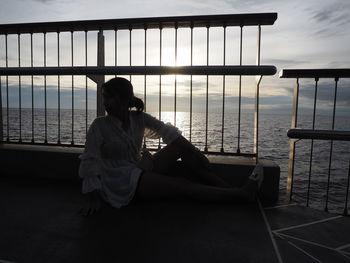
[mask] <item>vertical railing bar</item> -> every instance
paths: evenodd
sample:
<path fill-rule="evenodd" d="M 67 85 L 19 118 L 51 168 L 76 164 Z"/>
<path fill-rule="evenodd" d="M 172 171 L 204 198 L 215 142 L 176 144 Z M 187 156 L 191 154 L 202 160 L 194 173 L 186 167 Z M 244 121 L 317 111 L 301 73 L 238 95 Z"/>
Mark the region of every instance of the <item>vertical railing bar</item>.
<path fill-rule="evenodd" d="M 333 140 L 331 140 L 330 151 L 329 159 L 328 176 L 327 181 L 326 200 L 325 210 L 327 213 L 328 209 L 329 189 L 330 185 L 330 178 L 332 161 L 333 145 Z M 336 107 L 337 97 L 337 91 L 339 78 L 337 76 L 335 79 L 334 98 L 333 108 L 332 125 L 332 130 L 334 130 L 335 118 Z"/>
<path fill-rule="evenodd" d="M 350 177 L 350 159 L 349 161 L 348 174 L 347 183 L 346 194 L 345 205 L 343 215 L 346 216 L 348 215 L 348 199 L 349 193 Z"/>
<path fill-rule="evenodd" d="M 190 78 L 190 129 L 190 135 L 189 140 L 191 143 L 192 139 L 192 121 L 193 101 L 193 95 L 192 97 L 193 89 L 193 75 L 191 75 Z M 193 66 L 193 27 L 192 23 L 190 28 L 191 32 L 191 40 L 190 57 L 191 55 L 190 61 L 190 65 Z"/>
<path fill-rule="evenodd" d="M 255 105 L 254 122 L 254 148 L 253 152 L 255 153 L 255 160 L 257 164 L 259 160 L 259 119 L 260 89 L 260 84 L 262 80 L 262 75 L 258 77 L 256 87 Z M 261 25 L 258 25 L 257 46 L 257 50 L 256 65 L 260 67 L 261 53 Z"/>
<path fill-rule="evenodd" d="M 286 196 L 288 201 L 292 201 L 293 189 L 294 174 L 295 160 L 295 153 L 296 141 L 297 140 L 294 139 L 290 140 L 289 153 L 288 169 L 287 188 Z M 294 89 L 293 101 L 292 108 L 292 116 L 291 127 L 292 129 L 297 127 L 298 115 L 298 111 L 299 89 L 299 78 L 297 78 L 296 81 Z"/>
<path fill-rule="evenodd" d="M 3 143 L 4 139 L 3 141 L 3 115 L 2 98 L 3 98 L 2 95 L 2 76 L 0 76 L 0 144 Z"/>
<path fill-rule="evenodd" d="M 243 76 L 239 75 L 239 97 L 238 114 L 238 132 L 237 137 L 238 141 L 237 148 L 237 152 L 239 155 L 240 151 L 240 137 L 241 119 L 241 100 L 242 88 L 241 90 L 242 77 Z M 241 25 L 240 28 L 240 66 L 242 66 L 242 46 L 243 40 L 242 42 L 243 36 L 243 25 Z"/>
<path fill-rule="evenodd" d="M 129 66 L 133 65 L 132 64 L 132 29 L 130 25 L 129 30 Z M 132 76 L 130 73 L 129 77 L 130 83 L 132 80 Z"/>
<path fill-rule="evenodd" d="M 206 76 L 206 117 L 205 134 L 205 145 L 204 152 L 208 152 L 208 109 L 209 103 L 208 99 L 209 93 L 209 78 L 207 74 Z M 207 47 L 206 45 L 207 51 L 206 49 L 207 57 L 207 66 L 209 66 L 209 25 L 207 25 Z"/>
<path fill-rule="evenodd" d="M 31 143 L 33 143 L 35 142 L 34 135 L 34 119 L 35 121 L 34 114 L 34 77 L 35 76 L 31 75 L 31 106 L 32 124 L 32 136 Z M 31 67 L 35 66 L 34 65 L 33 52 L 33 33 L 30 34 L 31 38 Z"/>
<path fill-rule="evenodd" d="M 4 139 L 4 130 L 3 132 L 4 127 L 4 123 L 2 117 L 2 113 L 3 115 L 2 110 L 2 85 L 1 80 L 2 82 L 2 76 L 0 76 L 0 144 L 3 143 Z"/>
<path fill-rule="evenodd" d="M 6 114 L 7 120 L 7 141 L 8 143 L 10 139 L 9 136 L 10 136 L 9 131 L 9 125 L 10 127 L 9 120 L 9 103 L 8 86 L 8 77 L 6 74 L 6 104 L 7 116 Z M 5 57 L 6 63 L 5 61 L 6 67 L 7 69 L 8 65 L 8 35 L 6 32 L 5 37 Z"/>
<path fill-rule="evenodd" d="M 177 76 L 175 73 L 174 88 L 174 125 L 176 126 L 177 107 Z M 176 22 L 175 29 L 175 66 L 177 66 L 177 62 L 178 40 L 178 26 Z"/>
<path fill-rule="evenodd" d="M 144 31 L 144 64 L 146 67 L 147 63 L 147 27 L 145 24 Z M 146 105 L 147 105 L 146 101 L 147 95 L 146 97 L 147 87 L 147 75 L 144 75 L 144 110 L 146 113 Z M 146 138 L 144 135 L 143 146 L 143 148 L 145 151 L 147 147 L 146 142 Z"/>
<path fill-rule="evenodd" d="M 72 97 L 72 110 L 71 114 L 72 114 L 71 138 L 71 145 L 74 145 L 74 75 L 72 75 L 72 87 L 71 91 Z M 73 35 L 73 31 L 71 31 L 71 60 L 72 68 L 74 65 L 74 46 Z"/>
<path fill-rule="evenodd" d="M 226 77 L 224 74 L 223 79 L 223 89 L 222 112 L 222 122 L 221 141 L 221 147 L 220 152 L 223 153 L 224 151 L 224 137 L 225 119 L 225 97 L 226 81 Z M 223 65 L 226 66 L 226 25 L 224 25 L 224 34 L 223 53 Z"/>
<path fill-rule="evenodd" d="M 18 76 L 19 84 L 18 88 L 19 90 L 19 142 L 22 142 L 22 109 L 21 92 L 21 75 Z M 20 37 L 20 33 L 17 34 L 18 42 L 18 67 L 21 67 L 21 54 Z"/>
<path fill-rule="evenodd" d="M 162 89 L 161 91 L 162 85 L 162 75 L 159 75 L 159 120 L 161 121 L 162 117 L 161 119 L 161 101 Z M 162 24 L 159 29 L 160 31 L 160 67 L 162 64 Z M 160 143 L 160 139 L 159 137 L 158 144 L 158 149 L 162 148 L 161 147 Z"/>
<path fill-rule="evenodd" d="M 3 143 L 4 140 L 3 135 L 3 113 L 2 98 L 3 98 L 2 95 L 2 76 L 0 76 L 0 144 Z"/>
<path fill-rule="evenodd" d="M 117 43 L 118 39 L 118 32 L 117 28 L 115 29 L 114 30 L 115 34 L 114 34 L 115 54 L 115 66 L 119 65 L 118 64 L 117 60 L 118 56 L 118 47 Z M 117 77 L 117 74 L 115 74 L 115 77 Z"/>
<path fill-rule="evenodd" d="M 44 75 L 44 97 L 45 119 L 45 138 L 44 143 L 48 143 L 47 136 L 47 77 L 48 76 Z M 46 32 L 44 32 L 44 66 L 45 68 L 47 64 L 46 57 Z"/>
<path fill-rule="evenodd" d="M 308 184 L 307 193 L 307 199 L 306 204 L 307 208 L 309 206 L 310 196 L 311 181 L 312 171 L 313 152 L 314 145 L 314 141 L 312 138 L 311 143 L 310 151 L 309 170 Z M 316 105 L 317 101 L 318 85 L 319 78 L 315 78 L 315 87 L 314 100 L 313 111 L 312 126 L 313 131 L 315 127 L 315 123 Z"/>
<path fill-rule="evenodd" d="M 88 128 L 88 78 L 89 77 L 85 76 L 85 136 L 87 136 Z M 87 68 L 88 62 L 88 44 L 87 35 L 88 31 L 86 29 L 84 34 L 85 38 L 85 65 Z"/>
<path fill-rule="evenodd" d="M 60 123 L 61 122 L 60 117 L 61 113 L 60 112 L 60 75 L 58 75 L 58 98 L 57 96 L 58 102 L 58 139 L 57 143 L 60 144 L 61 144 L 61 139 L 60 141 L 61 136 L 60 127 L 61 126 Z M 58 30 L 57 35 L 57 53 L 58 51 L 57 58 L 57 63 L 59 68 L 60 66 L 60 33 Z"/>

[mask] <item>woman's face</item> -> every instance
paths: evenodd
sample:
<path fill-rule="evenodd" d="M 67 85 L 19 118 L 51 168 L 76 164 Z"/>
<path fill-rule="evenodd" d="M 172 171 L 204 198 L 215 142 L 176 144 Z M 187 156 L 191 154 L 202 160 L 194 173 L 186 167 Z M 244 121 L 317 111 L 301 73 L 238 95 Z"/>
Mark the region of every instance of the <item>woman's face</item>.
<path fill-rule="evenodd" d="M 128 109 L 128 102 L 124 101 L 126 100 L 119 99 L 121 98 L 117 95 L 113 95 L 107 94 L 104 92 L 103 93 L 103 100 L 105 108 L 109 115 L 117 116 L 118 117 L 125 113 Z"/>

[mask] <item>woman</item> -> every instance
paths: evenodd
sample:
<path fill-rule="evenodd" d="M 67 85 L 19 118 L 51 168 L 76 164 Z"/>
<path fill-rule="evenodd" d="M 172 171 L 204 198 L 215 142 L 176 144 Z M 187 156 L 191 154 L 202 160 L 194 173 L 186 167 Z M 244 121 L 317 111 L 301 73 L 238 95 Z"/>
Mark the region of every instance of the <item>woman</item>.
<path fill-rule="evenodd" d="M 104 105 L 108 115 L 96 118 L 90 126 L 87 136 L 84 153 L 79 157 L 81 161 L 79 175 L 83 180 L 82 184 L 83 202 L 81 213 L 88 216 L 99 210 L 101 198 L 112 206 L 118 208 L 128 205 L 132 199 L 167 198 L 188 198 L 200 200 L 231 200 L 240 198 L 253 200 L 263 176 L 261 165 L 256 166 L 246 185 L 241 188 L 233 188 L 219 177 L 211 173 L 208 168 L 208 159 L 188 141 L 183 137 L 176 127 L 166 124 L 143 112 L 144 106 L 142 100 L 134 96 L 132 84 L 124 78 L 114 78 L 105 83 L 102 87 Z M 193 183 L 192 181 L 179 176 L 168 176 L 164 175 L 179 158 L 205 183 Z M 162 138 L 166 146 L 153 155 L 146 151 L 141 156 L 141 147 L 144 136 L 154 138 Z"/>

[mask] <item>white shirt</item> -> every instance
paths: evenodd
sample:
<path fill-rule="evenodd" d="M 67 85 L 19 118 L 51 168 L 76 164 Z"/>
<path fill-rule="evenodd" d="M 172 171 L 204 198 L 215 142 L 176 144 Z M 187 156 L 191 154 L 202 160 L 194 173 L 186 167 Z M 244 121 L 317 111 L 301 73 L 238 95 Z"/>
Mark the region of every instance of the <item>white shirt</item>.
<path fill-rule="evenodd" d="M 79 176 L 83 179 L 82 188 L 82 192 L 86 193 L 98 190 L 105 201 L 109 203 L 114 207 L 119 208 L 128 204 L 132 199 L 135 193 L 142 171 L 138 164 L 141 158 L 140 153 L 144 136 L 152 139 L 161 137 L 164 143 L 168 144 L 180 136 L 181 134 L 177 128 L 169 124 L 165 124 L 147 113 L 130 111 L 130 126 L 127 132 L 123 129 L 121 121 L 117 118 L 109 115 L 96 118 L 91 125 L 88 131 L 84 151 L 79 157 L 81 160 L 79 171 Z"/>

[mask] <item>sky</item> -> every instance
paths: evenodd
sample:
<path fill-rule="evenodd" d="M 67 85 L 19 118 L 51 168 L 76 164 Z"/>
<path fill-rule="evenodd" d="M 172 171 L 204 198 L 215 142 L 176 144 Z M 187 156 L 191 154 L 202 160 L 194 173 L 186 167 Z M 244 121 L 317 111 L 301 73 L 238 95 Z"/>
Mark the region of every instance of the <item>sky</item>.
<path fill-rule="evenodd" d="M 262 49 L 261 64 L 275 65 L 278 71 L 276 75 L 264 77 L 261 86 L 260 94 L 261 98 L 261 111 L 269 113 L 289 113 L 291 108 L 294 79 L 279 79 L 278 72 L 283 69 L 300 68 L 348 68 L 350 64 L 350 18 L 348 14 L 350 10 L 350 1 L 344 0 L 296 0 L 292 1 L 280 0 L 218 0 L 214 1 L 204 0 L 179 0 L 175 1 L 163 0 L 102 0 L 98 1 L 86 0 L 0 0 L 0 24 L 102 19 L 174 16 L 229 14 L 271 12 L 278 12 L 278 17 L 274 25 L 262 27 Z M 319 82 L 318 110 L 322 113 L 328 114 L 332 106 L 334 81 L 323 80 Z M 349 81 L 341 80 L 338 87 L 339 91 L 337 109 L 340 114 L 349 114 L 350 94 Z M 307 111 L 312 104 L 314 84 L 311 80 L 301 81 L 300 102 Z M 243 94 L 244 107 L 249 110 L 253 107 L 254 99 L 254 78 L 247 78 Z M 222 77 L 210 77 L 212 105 L 216 105 L 221 101 Z M 237 100 L 237 79 L 227 77 L 227 105 L 234 105 Z M 214 40 L 212 46 L 213 51 L 210 60 L 214 64 L 223 59 L 220 47 L 214 47 L 222 32 L 213 28 L 211 35 Z M 203 101 L 203 87 L 205 79 L 198 77 L 195 81 L 197 104 L 201 105 Z M 188 93 L 185 87 L 182 93 L 180 87 L 179 96 L 179 110 L 188 111 Z M 179 64 L 188 64 L 188 48 L 186 49 L 186 37 L 183 37 L 184 48 L 179 51 Z M 173 61 L 173 55 L 169 43 L 169 48 L 164 50 L 163 57 L 168 58 L 161 63 L 171 65 Z M 171 110 L 172 93 L 164 91 L 164 110 Z M 243 53 L 247 64 L 255 64 L 255 53 L 248 50 Z M 246 43 L 256 43 L 256 32 L 249 29 L 245 36 Z M 138 77 L 134 77 L 133 82 L 136 94 L 141 93 L 143 80 Z M 236 54 L 227 53 L 227 64 L 237 64 Z M 29 40 L 28 36 L 23 36 L 23 65 L 26 66 L 25 49 Z M 164 77 L 163 84 L 170 87 L 174 81 L 172 76 Z M 201 42 L 202 34 L 199 29 L 197 36 L 198 50 L 203 49 Z M 186 86 L 189 81 L 188 77 L 178 77 L 178 82 Z M 135 53 L 133 64 L 143 64 L 137 58 L 144 55 Z M 84 85 L 84 80 L 79 78 L 74 81 L 78 88 Z M 156 63 L 157 57 L 150 54 L 149 64 Z M 106 31 L 106 49 L 112 43 Z M 123 39 L 128 39 L 127 35 L 120 32 L 121 49 Z M 4 66 L 4 51 L 0 55 L 0 66 Z M 227 44 L 237 48 L 237 43 L 232 40 L 228 40 Z M 63 77 L 63 81 L 68 87 L 71 81 L 68 77 Z M 69 90 L 64 96 L 68 104 L 63 106 L 69 107 Z M 149 34 L 150 42 L 157 41 L 157 36 Z M 76 97 L 83 96 L 83 89 L 77 89 Z M 35 80 L 37 85 L 42 84 L 43 79 L 38 76 Z M 234 39 L 235 31 L 228 32 L 228 38 Z M 37 93 L 36 101 L 42 101 L 42 93 Z M 0 50 L 3 50 L 4 39 L 0 37 Z M 54 86 L 55 80 L 48 79 L 48 86 Z M 24 89 L 30 81 L 24 77 L 23 82 Z M 141 34 L 135 33 L 133 39 L 143 38 Z M 203 63 L 203 58 L 198 54 L 198 64 Z M 149 82 L 155 84 L 158 80 L 150 77 Z M 10 83 L 16 85 L 16 78 L 10 78 Z M 16 58 L 13 56 L 11 63 L 16 67 Z M 122 51 L 120 57 L 120 64 L 124 64 Z M 30 100 L 24 100 L 24 106 L 29 106 Z M 157 94 L 157 89 L 150 89 L 151 94 Z M 171 39 L 172 32 L 164 32 Z M 22 95 L 29 99 L 29 89 L 26 94 Z M 149 100 L 156 101 L 156 97 L 150 96 Z M 106 57 L 106 64 L 113 63 Z M 94 37 L 90 36 L 89 41 L 94 42 Z M 17 41 L 10 38 L 10 44 Z M 75 105 L 83 105 L 82 100 Z M 77 56 L 76 61 L 83 60 Z M 92 64 L 94 58 L 89 58 Z"/>

